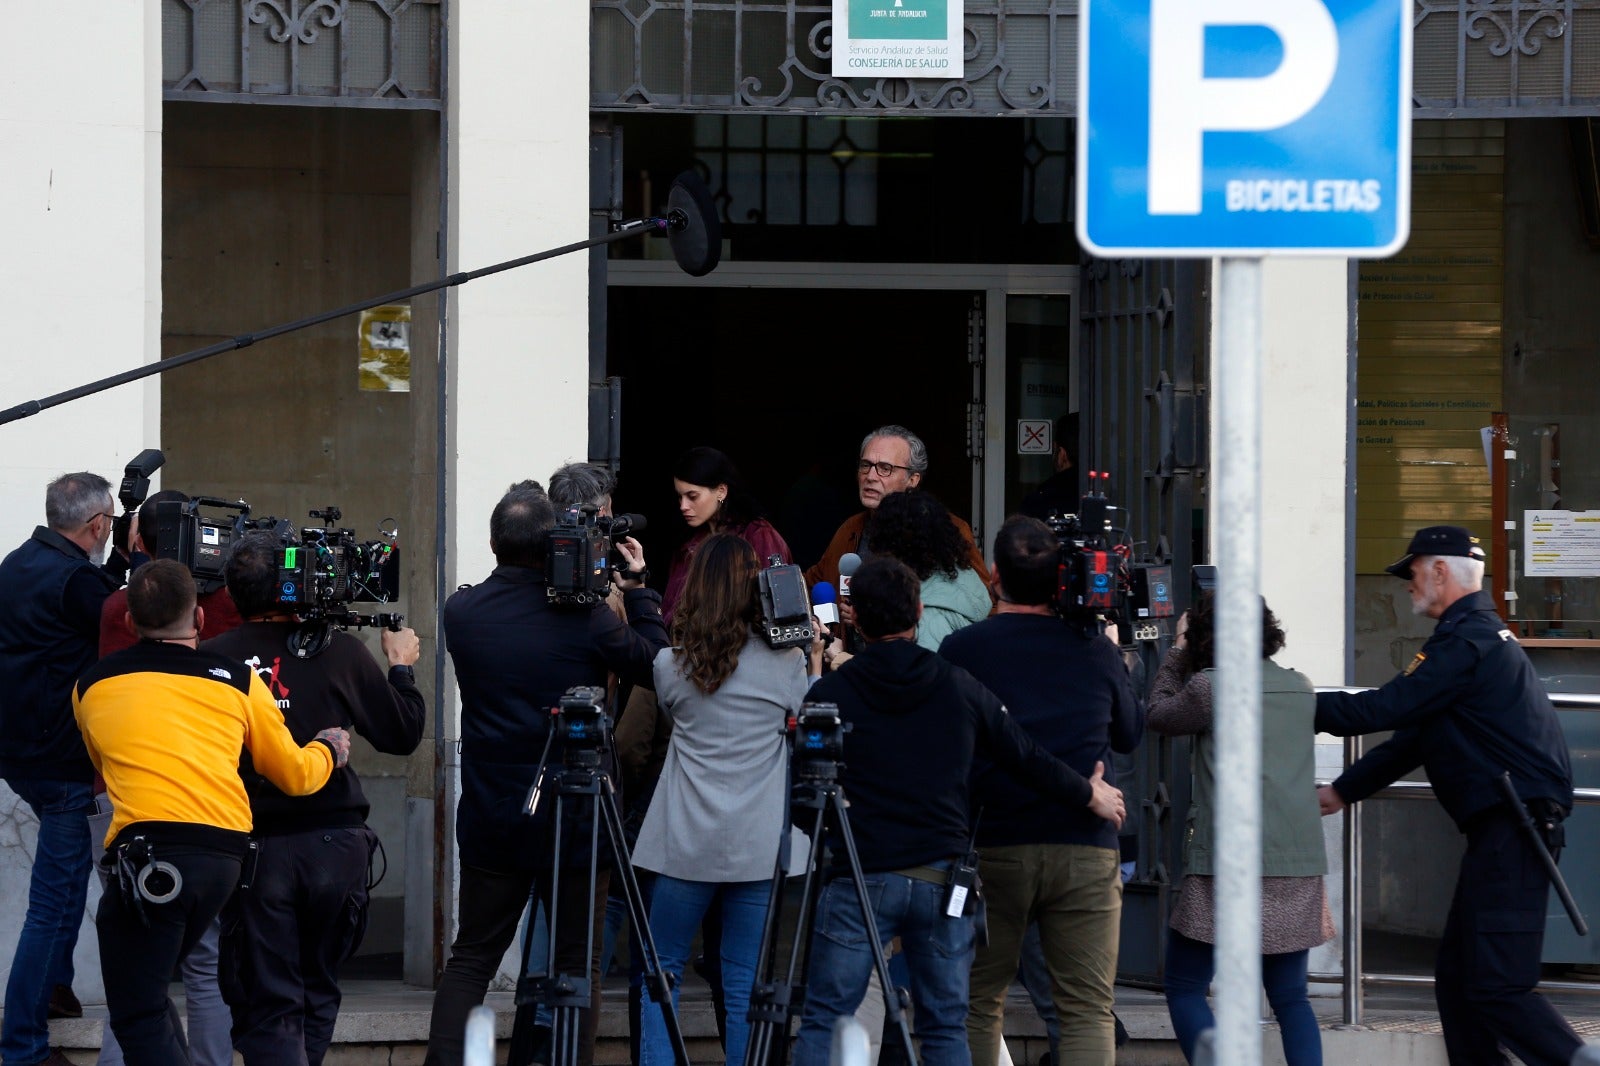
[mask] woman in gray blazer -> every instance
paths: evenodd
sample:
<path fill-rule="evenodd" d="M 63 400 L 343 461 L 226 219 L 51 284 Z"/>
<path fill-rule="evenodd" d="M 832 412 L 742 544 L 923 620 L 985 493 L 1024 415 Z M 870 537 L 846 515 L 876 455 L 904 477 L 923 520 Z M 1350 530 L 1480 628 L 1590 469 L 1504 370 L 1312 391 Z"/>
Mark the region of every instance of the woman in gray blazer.
<path fill-rule="evenodd" d="M 787 833 L 785 802 L 789 782 L 782 729 L 788 716 L 799 710 L 809 686 L 806 656 L 798 649 L 773 650 L 755 631 L 760 618 L 757 554 L 746 540 L 730 534 L 714 534 L 696 550 L 672 626 L 675 645 L 659 653 L 654 665 L 657 700 L 674 725 L 663 770 L 634 851 L 634 865 L 656 873 L 649 922 L 663 968 L 678 985 L 704 912 L 719 900 L 723 917 L 721 953 L 726 1023 L 726 1062 L 742 1063 L 748 1036 L 747 1009 L 779 844 Z M 646 1002 L 641 1013 L 641 1066 L 670 1066 L 673 1055 L 661 1011 Z"/>

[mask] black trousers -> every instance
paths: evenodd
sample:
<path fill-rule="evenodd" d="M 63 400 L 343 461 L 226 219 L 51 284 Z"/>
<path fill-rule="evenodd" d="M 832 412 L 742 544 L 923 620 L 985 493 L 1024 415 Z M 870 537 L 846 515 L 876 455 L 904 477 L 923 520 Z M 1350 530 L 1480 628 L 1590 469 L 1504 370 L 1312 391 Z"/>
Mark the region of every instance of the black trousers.
<path fill-rule="evenodd" d="M 341 1000 L 337 969 L 357 948 L 367 925 L 369 860 L 376 840 L 370 829 L 362 826 L 324 829 L 261 837 L 251 886 L 238 892 L 225 910 L 220 963 L 223 993 L 233 1013 L 233 1045 L 249 1066 L 320 1066 L 331 1042 Z"/>
<path fill-rule="evenodd" d="M 470 1009 L 482 1003 L 489 984 L 514 937 L 519 920 L 535 890 L 548 912 L 557 914 L 553 936 L 558 972 L 575 975 L 588 972 L 591 984 L 590 1009 L 583 1011 L 579 1039 L 579 1066 L 592 1066 L 599 1016 L 601 987 L 598 961 L 610 869 L 598 870 L 594 892 L 590 894 L 587 867 L 562 869 L 559 881 L 559 898 L 553 901 L 551 871 L 496 871 L 462 865 L 458 901 L 459 929 L 436 993 L 430 1027 L 426 1066 L 461 1066 L 466 1022 Z M 593 948 L 585 958 L 585 942 L 592 937 Z M 557 1047 L 563 1034 L 556 1032 Z"/>
<path fill-rule="evenodd" d="M 155 845 L 156 858 L 177 867 L 183 882 L 177 898 L 162 904 L 142 903 L 142 915 L 113 884 L 100 899 L 96 925 L 110 1024 L 129 1066 L 172 1066 L 192 1061 L 167 990 L 177 964 L 193 947 L 233 893 L 239 879 L 241 864 L 238 855 L 193 845 Z"/>
<path fill-rule="evenodd" d="M 1534 989 L 1539 980 L 1550 880 L 1523 829 L 1509 813 L 1494 812 L 1480 818 L 1468 831 L 1466 848 L 1436 963 L 1436 999 L 1451 1066 L 1499 1066 L 1507 1062 L 1503 1047 L 1529 1066 L 1566 1066 L 1582 1041 L 1552 1005 Z"/>

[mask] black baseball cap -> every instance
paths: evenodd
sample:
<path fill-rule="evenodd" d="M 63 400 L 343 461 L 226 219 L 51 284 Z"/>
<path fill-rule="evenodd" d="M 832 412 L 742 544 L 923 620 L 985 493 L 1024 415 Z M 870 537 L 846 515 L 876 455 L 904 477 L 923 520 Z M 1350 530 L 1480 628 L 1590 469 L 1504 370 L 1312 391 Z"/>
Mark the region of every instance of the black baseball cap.
<path fill-rule="evenodd" d="M 1415 533 L 1408 546 L 1406 554 L 1385 568 L 1386 572 L 1402 579 L 1409 580 L 1412 576 L 1411 562 L 1418 556 L 1432 557 L 1453 556 L 1484 560 L 1486 556 L 1479 539 L 1464 527 L 1443 525 L 1422 528 Z"/>

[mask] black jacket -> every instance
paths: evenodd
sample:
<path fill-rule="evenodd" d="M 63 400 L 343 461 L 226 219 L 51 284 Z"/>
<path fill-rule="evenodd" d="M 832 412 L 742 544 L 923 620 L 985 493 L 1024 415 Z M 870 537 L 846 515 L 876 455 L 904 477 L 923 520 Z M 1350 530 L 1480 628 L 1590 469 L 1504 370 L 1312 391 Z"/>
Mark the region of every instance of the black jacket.
<path fill-rule="evenodd" d="M 420 743 L 426 723 L 426 705 L 409 668 L 397 667 L 386 673 L 361 641 L 347 633 L 336 631 L 324 652 L 304 660 L 290 652 L 286 642 L 297 627 L 291 622 L 249 622 L 201 644 L 202 648 L 247 665 L 259 675 L 275 699 L 296 742 L 304 745 L 324 728 L 341 727 L 355 731 L 383 754 L 410 755 Z M 269 835 L 330 827 L 364 825 L 370 807 L 353 766 L 336 768 L 326 785 L 316 793 L 301 797 L 288 797 L 255 770 L 247 751 L 239 768 L 249 796 L 256 835 Z"/>
<path fill-rule="evenodd" d="M 74 717 L 70 696 L 75 682 L 97 659 L 101 606 L 118 584 L 75 543 L 43 525 L 0 563 L 0 706 L 0 776 L 31 779 L 91 782 L 95 774 Z"/>
<path fill-rule="evenodd" d="M 1112 752 L 1131 753 L 1143 735 L 1144 715 L 1120 652 L 1112 642 L 1097 635 L 1091 637 L 1057 617 L 1015 613 L 998 615 L 950 634 L 939 648 L 942 657 L 965 669 L 1003 700 L 1015 722 L 1046 750 L 1087 778 L 1098 761 L 1104 764 L 1106 781 L 1113 783 Z M 977 836 L 979 845 L 1078 844 L 1118 849 L 1117 828 L 1082 805 L 1069 807 L 1045 797 L 982 757 L 974 761 L 973 803 L 983 809 Z"/>
<path fill-rule="evenodd" d="M 1320 693 L 1317 697 L 1316 729 L 1341 736 L 1395 729 L 1394 736 L 1362 757 L 1332 785 L 1346 802 L 1357 802 L 1423 765 L 1440 803 L 1463 830 L 1474 816 L 1501 803 L 1495 780 L 1508 770 L 1519 794 L 1525 799 L 1549 799 L 1570 810 L 1573 801 L 1568 748 L 1556 714 L 1524 650 L 1497 615 L 1488 594 L 1479 591 L 1459 599 L 1442 613 L 1434 632 L 1407 669 L 1378 689 L 1360 693 Z"/>
<path fill-rule="evenodd" d="M 541 570 L 501 565 L 481 584 L 460 589 L 448 599 L 444 611 L 444 632 L 461 696 L 461 797 L 457 814 L 457 841 L 462 864 L 499 871 L 545 868 L 551 861 L 553 795 L 542 800 L 537 818 L 526 818 L 520 809 L 533 782 L 549 731 L 552 710 L 571 686 L 605 686 L 608 670 L 635 684 L 653 688 L 652 661 L 669 639 L 660 615 L 660 594 L 645 588 L 624 593 L 627 626 L 606 605 L 576 610 L 550 606 Z M 562 864 L 585 864 L 588 858 L 588 815 L 577 821 L 563 819 Z M 561 767 L 562 750 L 552 745 L 551 765 Z"/>
<path fill-rule="evenodd" d="M 873 643 L 811 688 L 808 702 L 834 702 L 851 730 L 845 738 L 840 781 L 849 804 L 848 814 L 863 871 L 890 871 L 912 867 L 964 854 L 969 842 L 969 776 L 978 750 L 1046 794 L 1069 806 L 1084 807 L 1092 792 L 1085 778 L 1044 751 L 1014 722 L 998 698 L 965 671 L 906 639 Z"/>

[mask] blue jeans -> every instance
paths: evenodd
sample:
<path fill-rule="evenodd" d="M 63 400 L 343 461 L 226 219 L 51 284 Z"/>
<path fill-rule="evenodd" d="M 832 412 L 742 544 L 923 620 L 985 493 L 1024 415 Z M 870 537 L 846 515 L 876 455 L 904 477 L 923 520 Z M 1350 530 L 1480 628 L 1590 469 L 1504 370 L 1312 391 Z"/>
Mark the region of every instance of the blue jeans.
<path fill-rule="evenodd" d="M 657 873 L 653 885 L 650 906 L 650 926 L 662 968 L 674 980 L 673 1007 L 677 1009 L 678 987 L 704 914 L 715 899 L 720 899 L 723 916 L 721 954 L 727 1038 L 726 1063 L 743 1064 L 749 1032 L 748 1011 L 771 885 L 766 881 L 722 883 L 687 881 Z M 641 1066 L 672 1066 L 673 1051 L 662 1011 L 651 1001 L 641 1007 Z"/>
<path fill-rule="evenodd" d="M 0 1028 L 0 1059 L 6 1063 L 27 1064 L 40 1062 L 49 1055 L 48 1005 L 55 985 L 71 986 L 74 977 L 73 954 L 85 914 L 89 878 L 92 866 L 88 816 L 94 808 L 90 783 L 7 778 L 6 783 L 32 809 L 39 822 L 26 914 L 15 952 L 5 995 L 4 1021 Z"/>
<path fill-rule="evenodd" d="M 1288 1066 L 1321 1066 L 1322 1056 L 1318 1023 L 1307 997 L 1307 951 L 1262 955 L 1262 985 L 1279 1024 L 1285 1060 Z M 1214 945 L 1194 941 L 1169 928 L 1164 983 L 1168 1007 L 1174 1030 L 1186 1060 L 1192 1062 L 1195 1044 L 1201 1031 L 1215 1026 L 1214 1016 L 1206 998 L 1214 972 Z"/>
<path fill-rule="evenodd" d="M 965 1023 L 968 1007 L 968 978 L 974 950 L 974 929 L 971 917 L 949 918 L 942 911 L 944 885 L 891 873 L 873 873 L 863 878 L 876 929 L 869 934 L 852 881 L 847 877 L 830 880 L 818 900 L 807 975 L 806 999 L 793 1060 L 794 1066 L 828 1066 L 832 1027 L 839 1017 L 853 1014 L 864 996 L 874 962 L 868 936 L 875 934 L 883 945 L 900 936 L 915 1009 L 916 1032 L 921 1042 L 921 1062 L 928 1066 L 971 1066 Z"/>

